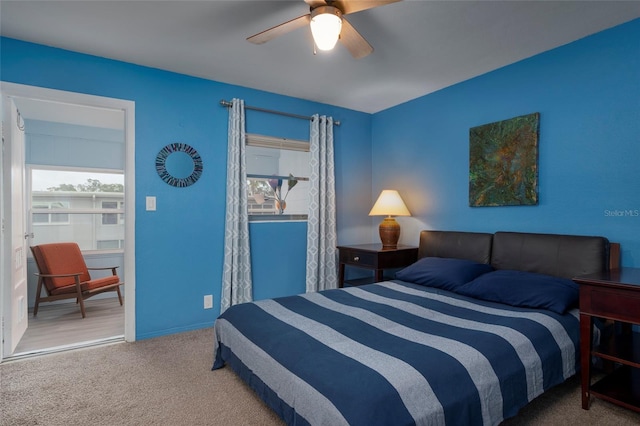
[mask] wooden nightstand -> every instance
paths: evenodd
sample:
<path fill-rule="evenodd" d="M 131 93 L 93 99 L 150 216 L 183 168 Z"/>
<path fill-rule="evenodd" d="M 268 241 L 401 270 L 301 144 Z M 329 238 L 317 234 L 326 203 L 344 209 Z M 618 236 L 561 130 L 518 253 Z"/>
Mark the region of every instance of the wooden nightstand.
<path fill-rule="evenodd" d="M 352 284 L 363 284 L 382 281 L 384 269 L 401 268 L 409 265 L 417 261 L 418 247 L 399 245 L 394 249 L 382 248 L 382 244 L 378 243 L 376 244 L 367 244 L 347 246 L 338 246 L 339 256 L 339 287 L 343 287 L 345 282 L 344 279 L 346 265 L 373 270 L 376 272 L 372 280 L 371 278 L 352 281 L 348 282 Z"/>
<path fill-rule="evenodd" d="M 631 324 L 640 324 L 640 268 L 619 268 L 608 272 L 577 277 L 572 280 L 580 285 L 580 329 L 582 380 L 582 409 L 588 409 L 591 395 L 625 407 L 640 412 L 640 333 L 633 331 Z M 592 347 L 593 316 L 624 323 L 622 332 L 614 333 L 610 340 L 600 342 L 599 346 Z M 595 383 L 591 384 L 591 356 L 614 362 L 617 368 Z"/>

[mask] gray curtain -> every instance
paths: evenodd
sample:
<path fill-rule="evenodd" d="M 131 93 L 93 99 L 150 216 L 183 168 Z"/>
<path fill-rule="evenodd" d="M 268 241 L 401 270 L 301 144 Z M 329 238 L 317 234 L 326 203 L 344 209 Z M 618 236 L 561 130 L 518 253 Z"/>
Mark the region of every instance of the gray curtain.
<path fill-rule="evenodd" d="M 232 99 L 232 105 L 229 109 L 227 175 L 225 232 L 224 245 L 224 259 L 221 302 L 221 313 L 230 306 L 252 300 L 251 262 L 248 225 L 248 196 L 245 152 L 246 148 L 245 115 L 244 100 Z"/>
<path fill-rule="evenodd" d="M 336 256 L 336 221 L 333 135 L 333 121 L 331 117 L 320 116 L 316 114 L 312 117 L 310 135 L 311 171 L 310 178 L 310 198 L 308 219 L 307 244 L 306 292 L 313 292 L 337 287 Z"/>

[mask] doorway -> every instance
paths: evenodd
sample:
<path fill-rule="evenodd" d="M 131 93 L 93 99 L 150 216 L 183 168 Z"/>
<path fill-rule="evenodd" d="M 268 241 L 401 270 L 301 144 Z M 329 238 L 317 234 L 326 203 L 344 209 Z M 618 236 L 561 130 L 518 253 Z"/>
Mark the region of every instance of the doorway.
<path fill-rule="evenodd" d="M 28 148 L 21 165 L 23 181 L 22 205 L 19 210 L 11 194 L 10 181 L 15 180 L 7 170 L 12 160 L 5 155 L 1 158 L 3 166 L 1 203 L 3 224 L 2 239 L 0 246 L 2 271 L 0 293 L 0 312 L 4 324 L 0 344 L 0 359 L 69 348 L 119 339 L 135 341 L 135 243 L 134 220 L 135 216 L 134 103 L 130 101 L 0 82 L 3 102 L 3 143 L 7 152 L 14 153 L 22 142 Z M 114 326 L 112 320 L 99 321 L 97 313 L 92 320 L 87 321 L 77 312 L 77 320 L 72 322 L 83 327 L 82 333 L 72 331 L 65 334 L 75 336 L 72 343 L 59 332 L 60 344 L 56 344 L 55 333 L 38 327 L 46 323 L 45 318 L 70 318 L 71 311 L 78 308 L 75 304 L 40 304 L 37 322 L 31 318 L 37 333 L 54 337 L 41 344 L 49 347 L 35 350 L 30 342 L 27 351 L 21 351 L 20 341 L 22 336 L 12 326 L 13 319 L 24 315 L 24 300 L 21 305 L 13 303 L 12 287 L 12 267 L 23 261 L 29 276 L 28 300 L 31 307 L 35 298 L 34 262 L 27 254 L 29 245 L 55 241 L 56 236 L 63 240 L 74 240 L 72 217 L 82 212 L 95 223 L 90 234 L 93 238 L 85 239 L 81 247 L 88 263 L 118 259 L 121 264 L 118 273 L 124 283 L 124 309 L 116 300 L 115 305 L 124 313 L 120 317 L 120 333 L 104 330 Z M 86 182 L 62 182 L 65 185 L 77 185 L 71 190 L 79 192 L 72 197 L 64 195 L 65 191 L 55 193 L 61 182 L 51 182 L 54 192 L 42 192 L 34 181 L 53 172 L 67 179 L 76 176 L 90 176 Z M 74 132 L 91 132 L 93 128 L 101 134 L 120 134 L 120 146 L 104 142 L 105 137 L 76 138 L 60 138 L 59 133 L 43 143 L 45 133 Z M 6 118 L 12 116 L 7 109 L 14 108 L 18 129 L 29 131 L 28 127 L 35 128 L 31 140 L 21 141 L 21 137 L 12 137 Z M 113 301 L 92 298 L 87 302 L 95 305 L 98 313 L 103 304 L 108 312 Z M 77 206 L 91 198 L 96 211 L 85 211 Z M 24 257 L 19 260 L 13 259 L 14 247 L 22 244 Z M 80 151 L 75 160 L 56 161 L 56 159 Z M 25 225 L 24 231 L 16 232 L 12 227 L 20 223 L 20 215 Z M 76 236 L 87 236 L 87 230 L 76 227 Z M 98 164 L 106 157 L 112 157 L 111 163 Z M 95 195 L 107 188 L 108 193 L 99 198 Z M 96 157 L 98 163 L 78 159 Z M 48 305 L 52 305 L 47 313 L 43 309 Z M 56 145 L 61 139 L 66 146 Z M 96 190 L 92 185 L 103 185 Z M 55 131 L 42 131 L 44 127 Z M 95 335 L 89 331 L 95 327 Z M 27 323 L 26 334 L 30 331 Z M 61 149 L 56 155 L 56 147 Z"/>

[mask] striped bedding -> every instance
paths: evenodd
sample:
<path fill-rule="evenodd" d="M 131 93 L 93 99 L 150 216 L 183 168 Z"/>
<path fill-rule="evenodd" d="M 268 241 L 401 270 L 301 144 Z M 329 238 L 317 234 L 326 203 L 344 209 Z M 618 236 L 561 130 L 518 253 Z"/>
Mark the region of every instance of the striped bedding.
<path fill-rule="evenodd" d="M 452 293 L 400 281 L 388 282 L 254 302 L 234 306 L 225 311 L 215 322 L 214 370 L 228 363 L 287 424 L 338 425 L 494 425 L 515 414 L 532 399 L 575 374 L 578 354 L 579 321 L 577 311 L 562 315 L 543 310 L 526 309 L 472 299 Z"/>

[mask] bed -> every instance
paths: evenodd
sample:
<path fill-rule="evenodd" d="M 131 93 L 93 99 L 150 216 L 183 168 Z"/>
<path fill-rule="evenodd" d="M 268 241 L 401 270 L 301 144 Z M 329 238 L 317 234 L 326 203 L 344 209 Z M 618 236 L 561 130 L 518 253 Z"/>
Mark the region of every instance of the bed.
<path fill-rule="evenodd" d="M 575 374 L 579 364 L 579 324 L 577 306 L 577 287 L 570 279 L 575 276 L 609 269 L 611 244 L 603 237 L 503 232 L 493 234 L 445 231 L 421 231 L 418 262 L 398 272 L 394 280 L 359 286 L 259 301 L 232 306 L 214 322 L 214 370 L 228 365 L 289 425 L 494 425 L 513 415 L 534 398 Z"/>

